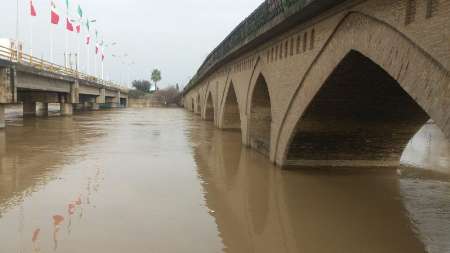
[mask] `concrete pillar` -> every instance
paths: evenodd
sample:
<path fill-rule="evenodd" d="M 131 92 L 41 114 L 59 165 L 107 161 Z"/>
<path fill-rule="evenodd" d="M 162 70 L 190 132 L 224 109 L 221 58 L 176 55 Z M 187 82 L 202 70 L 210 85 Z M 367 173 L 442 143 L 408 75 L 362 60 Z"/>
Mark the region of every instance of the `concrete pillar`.
<path fill-rule="evenodd" d="M 0 129 L 1 129 L 5 128 L 6 124 L 5 123 L 5 107 L 7 107 L 3 104 L 0 104 Z"/>
<path fill-rule="evenodd" d="M 16 71 L 14 67 L 8 67 L 4 68 L 0 67 L 0 103 L 6 104 L 9 103 L 16 103 L 17 101 L 16 75 L 17 75 Z"/>
<path fill-rule="evenodd" d="M 48 111 L 49 113 L 48 107 L 48 103 L 38 102 L 36 102 L 35 105 L 35 112 L 36 116 L 41 117 L 43 117 L 48 116 Z"/>
<path fill-rule="evenodd" d="M 23 104 L 23 115 L 26 116 L 35 116 L 36 114 L 36 103 L 34 102 L 25 101 Z"/>
<path fill-rule="evenodd" d="M 61 110 L 60 108 L 61 112 L 61 115 L 64 116 L 68 116 L 73 115 L 73 104 L 69 103 L 62 103 L 60 104 Z"/>
<path fill-rule="evenodd" d="M 70 92 L 68 101 L 73 104 L 75 104 L 79 103 L 79 81 L 77 80 L 75 80 L 74 83 L 71 84 L 71 90 Z"/>
<path fill-rule="evenodd" d="M 100 91 L 100 95 L 96 97 L 95 102 L 96 103 L 98 104 L 102 104 L 106 103 L 106 92 L 105 88 L 101 88 Z"/>

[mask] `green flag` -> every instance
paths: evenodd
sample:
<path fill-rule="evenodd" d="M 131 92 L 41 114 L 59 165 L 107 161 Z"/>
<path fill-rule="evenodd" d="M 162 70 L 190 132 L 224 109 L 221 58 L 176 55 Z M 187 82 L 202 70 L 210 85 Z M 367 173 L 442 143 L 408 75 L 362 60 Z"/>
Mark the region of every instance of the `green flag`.
<path fill-rule="evenodd" d="M 65 0 L 65 2 L 68 9 L 69 6 L 69 0 Z"/>
<path fill-rule="evenodd" d="M 89 32 L 90 30 L 90 23 L 88 19 L 86 19 L 86 27 Z"/>
<path fill-rule="evenodd" d="M 80 18 L 84 17 L 83 16 L 83 12 L 80 5 L 78 5 L 78 7 L 77 11 Z"/>

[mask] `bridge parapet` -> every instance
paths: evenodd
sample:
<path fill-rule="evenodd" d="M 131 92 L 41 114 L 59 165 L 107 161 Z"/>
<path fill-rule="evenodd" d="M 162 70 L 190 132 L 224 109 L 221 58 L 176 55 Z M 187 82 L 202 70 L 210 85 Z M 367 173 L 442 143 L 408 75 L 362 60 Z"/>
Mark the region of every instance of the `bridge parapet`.
<path fill-rule="evenodd" d="M 251 14 L 234 29 L 207 57 L 197 72 L 185 88 L 184 93 L 186 93 L 208 75 L 219 67 L 223 63 L 262 41 L 278 35 L 281 31 L 302 21 L 307 20 L 325 10 L 344 2 L 344 0 L 336 0 L 332 1 L 326 0 L 266 0 Z M 276 29 L 282 26 L 282 29 Z"/>

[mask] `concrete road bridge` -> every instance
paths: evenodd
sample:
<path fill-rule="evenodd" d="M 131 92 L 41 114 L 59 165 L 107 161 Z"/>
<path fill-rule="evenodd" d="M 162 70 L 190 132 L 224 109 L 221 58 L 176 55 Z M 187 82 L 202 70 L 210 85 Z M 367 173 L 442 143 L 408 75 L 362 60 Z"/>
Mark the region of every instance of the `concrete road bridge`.
<path fill-rule="evenodd" d="M 75 109 L 98 109 L 102 107 L 114 108 L 127 106 L 128 100 L 128 89 L 109 82 L 92 77 L 71 69 L 67 68 L 21 53 L 17 54 L 17 52 L 8 48 L 0 47 L 0 128 L 5 128 L 5 106 L 11 104 L 23 104 L 23 114 L 27 115 L 44 116 L 48 114 L 48 103 L 60 103 L 61 115 L 72 115 Z"/>
<path fill-rule="evenodd" d="M 209 55 L 184 91 L 184 108 L 202 116 L 203 120 L 213 121 L 218 128 L 240 130 L 243 144 L 262 153 L 279 166 L 398 166 L 403 151 L 408 142 L 423 125 L 431 119 L 450 138 L 450 0 L 266 0 L 246 19 Z"/>

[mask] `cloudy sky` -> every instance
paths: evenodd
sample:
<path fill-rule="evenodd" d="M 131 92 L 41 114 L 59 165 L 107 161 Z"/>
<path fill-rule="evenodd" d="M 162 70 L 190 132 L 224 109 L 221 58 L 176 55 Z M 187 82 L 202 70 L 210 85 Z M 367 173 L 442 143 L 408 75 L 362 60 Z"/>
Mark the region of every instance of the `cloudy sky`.
<path fill-rule="evenodd" d="M 263 0 L 242 0 L 238 1 L 222 0 L 103 0 L 69 0 L 74 17 L 78 3 L 82 6 L 85 16 L 97 20 L 95 27 L 106 43 L 117 42 L 116 46 L 105 50 L 106 57 L 104 65 L 105 78 L 117 81 L 128 82 L 134 79 L 148 79 L 153 68 L 161 69 L 163 76 L 162 85 L 179 83 L 184 85 L 195 72 L 209 52 L 218 45 L 233 28 L 260 4 Z M 31 19 L 29 15 L 29 0 L 20 0 L 20 20 L 19 39 L 23 41 L 27 52 L 29 52 L 32 37 L 33 55 L 40 58 L 48 59 L 50 54 L 51 34 L 54 42 L 54 59 L 58 64 L 63 64 L 66 45 L 65 26 L 65 0 L 54 0 L 61 15 L 61 23 L 57 26 L 50 26 L 50 0 L 33 0 L 39 17 Z M 16 30 L 16 0 L 2 0 L 2 17 L 1 21 L 0 38 L 15 38 Z M 78 39 L 80 42 L 80 69 L 87 72 L 87 49 L 84 43 L 85 29 L 79 37 L 75 33 L 68 36 L 68 45 L 69 51 L 74 53 L 78 51 Z M 94 72 L 94 45 L 90 47 L 90 72 Z M 98 58 L 96 68 L 100 76 L 100 58 Z M 126 56 L 121 58 L 113 58 L 112 54 Z"/>

